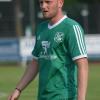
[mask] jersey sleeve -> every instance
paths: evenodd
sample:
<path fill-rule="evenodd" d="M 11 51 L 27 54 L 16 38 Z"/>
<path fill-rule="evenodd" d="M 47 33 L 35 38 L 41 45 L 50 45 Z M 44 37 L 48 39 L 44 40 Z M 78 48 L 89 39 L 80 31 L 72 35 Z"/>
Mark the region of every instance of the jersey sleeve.
<path fill-rule="evenodd" d="M 38 52 L 37 39 L 37 32 L 35 32 L 35 45 L 32 51 L 33 60 L 34 59 L 36 59 L 37 61 L 38 57 Z"/>
<path fill-rule="evenodd" d="M 34 49 L 32 50 L 32 55 L 34 59 L 38 59 L 38 53 L 37 53 L 37 45 L 36 45 L 37 43 L 35 42 L 35 46 L 34 46 Z M 36 41 L 36 40 L 35 40 Z"/>
<path fill-rule="evenodd" d="M 75 60 L 82 58 L 87 57 L 87 54 L 85 41 L 84 36 L 84 32 L 82 28 L 79 24 L 74 24 L 76 25 L 72 25 L 69 30 L 67 40 L 68 45 L 68 49 L 72 59 Z"/>

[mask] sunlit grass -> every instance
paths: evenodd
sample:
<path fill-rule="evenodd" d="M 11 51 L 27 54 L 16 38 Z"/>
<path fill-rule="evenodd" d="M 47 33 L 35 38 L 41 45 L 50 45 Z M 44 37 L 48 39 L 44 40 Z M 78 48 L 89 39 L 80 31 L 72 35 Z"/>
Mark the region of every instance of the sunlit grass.
<path fill-rule="evenodd" d="M 20 79 L 24 72 L 25 68 L 21 68 L 23 67 L 17 65 L 9 66 L 5 65 L 7 66 L 0 65 L 0 100 L 7 100 L 8 95 L 12 92 L 15 87 L 19 79 Z M 90 68 L 89 66 L 89 80 L 88 84 L 87 99 L 85 100 L 100 100 L 100 64 L 96 64 L 96 63 L 94 64 L 89 64 Z M 37 100 L 37 93 L 38 87 L 37 89 L 38 85 L 38 78 L 36 78 L 22 93 L 19 100 Z"/>

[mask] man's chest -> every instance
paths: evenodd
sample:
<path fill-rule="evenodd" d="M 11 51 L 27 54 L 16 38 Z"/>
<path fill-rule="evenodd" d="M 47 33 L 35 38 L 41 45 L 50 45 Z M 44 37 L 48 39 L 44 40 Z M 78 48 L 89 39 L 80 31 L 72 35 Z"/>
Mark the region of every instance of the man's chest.
<path fill-rule="evenodd" d="M 41 48 L 42 45 L 42 47 L 51 48 L 56 46 L 64 42 L 64 38 L 65 36 L 64 32 L 56 31 L 45 31 L 47 32 L 44 31 L 42 32 L 40 32 L 37 37 L 37 46 L 38 44 Z"/>

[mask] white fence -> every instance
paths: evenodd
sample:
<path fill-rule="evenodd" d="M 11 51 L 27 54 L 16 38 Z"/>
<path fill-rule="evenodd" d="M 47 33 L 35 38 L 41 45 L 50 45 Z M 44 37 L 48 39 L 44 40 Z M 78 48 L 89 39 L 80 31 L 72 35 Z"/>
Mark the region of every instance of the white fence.
<path fill-rule="evenodd" d="M 23 61 L 24 63 L 28 60 L 31 60 L 32 58 L 32 54 L 31 54 L 35 44 L 35 37 L 27 38 L 23 37 L 19 39 L 10 38 L 6 39 L 0 39 L 0 61 Z M 87 49 L 89 59 L 92 60 L 100 60 L 100 35 L 86 35 L 85 37 Z"/>

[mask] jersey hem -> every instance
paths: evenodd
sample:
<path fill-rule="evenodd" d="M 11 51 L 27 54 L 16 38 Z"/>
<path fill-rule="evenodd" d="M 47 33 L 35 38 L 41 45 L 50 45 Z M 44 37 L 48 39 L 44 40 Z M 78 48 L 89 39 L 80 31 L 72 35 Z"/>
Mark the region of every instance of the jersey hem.
<path fill-rule="evenodd" d="M 34 56 L 32 56 L 33 59 L 38 60 L 38 57 Z"/>
<path fill-rule="evenodd" d="M 86 57 L 87 59 L 87 55 L 80 55 L 75 57 L 71 58 L 74 60 L 75 60 Z"/>

